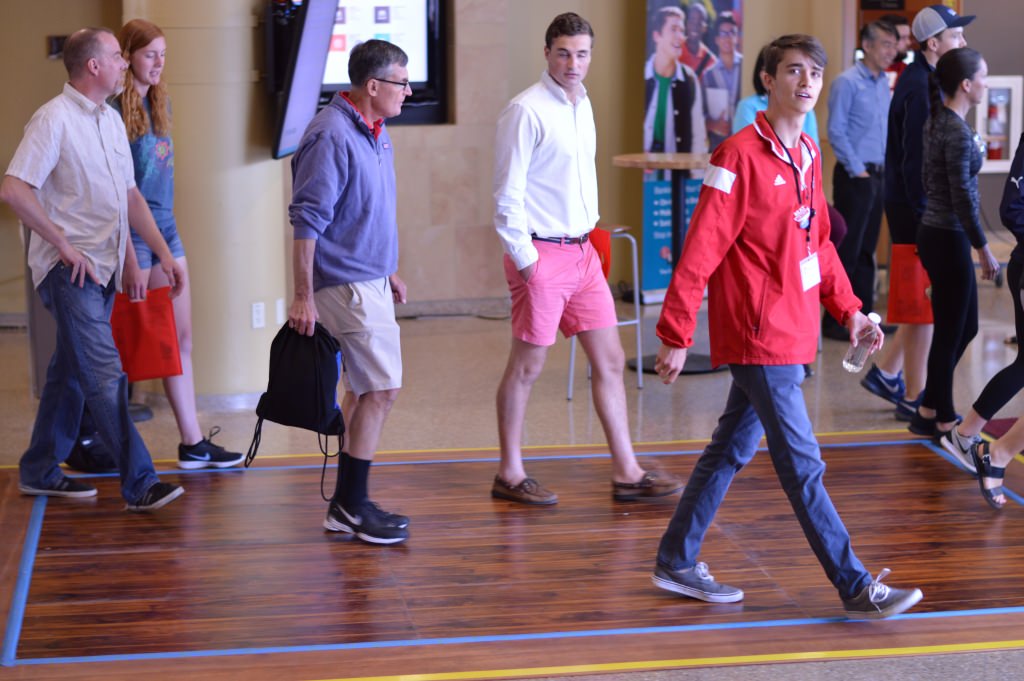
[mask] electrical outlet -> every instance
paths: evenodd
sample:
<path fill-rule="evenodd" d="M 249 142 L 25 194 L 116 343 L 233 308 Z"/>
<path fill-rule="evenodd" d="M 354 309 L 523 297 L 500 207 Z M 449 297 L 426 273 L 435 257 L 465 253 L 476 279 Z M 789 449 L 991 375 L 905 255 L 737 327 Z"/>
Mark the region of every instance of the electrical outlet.
<path fill-rule="evenodd" d="M 260 329 L 265 327 L 266 320 L 265 319 L 265 304 L 261 301 L 252 303 L 251 312 L 251 323 L 253 329 Z"/>
<path fill-rule="evenodd" d="M 281 325 L 285 323 L 286 319 L 286 313 L 285 300 L 282 298 L 278 298 L 276 301 L 276 324 Z"/>

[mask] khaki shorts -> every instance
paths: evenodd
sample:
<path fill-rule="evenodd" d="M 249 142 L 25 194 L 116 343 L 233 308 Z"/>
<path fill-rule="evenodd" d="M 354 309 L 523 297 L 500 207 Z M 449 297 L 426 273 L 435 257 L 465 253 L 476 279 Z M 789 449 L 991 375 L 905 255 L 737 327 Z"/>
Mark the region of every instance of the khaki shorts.
<path fill-rule="evenodd" d="M 400 342 L 400 329 L 395 319 L 393 293 L 387 277 L 370 281 L 339 285 L 318 290 L 313 294 L 320 321 L 339 343 L 342 352 L 345 386 L 357 395 L 400 388 L 402 381 L 402 366 Z"/>

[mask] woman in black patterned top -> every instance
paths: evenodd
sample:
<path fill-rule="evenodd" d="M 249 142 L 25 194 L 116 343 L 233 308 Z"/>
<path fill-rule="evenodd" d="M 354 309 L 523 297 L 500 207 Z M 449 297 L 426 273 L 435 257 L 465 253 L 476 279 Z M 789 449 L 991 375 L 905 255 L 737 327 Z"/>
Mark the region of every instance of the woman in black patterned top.
<path fill-rule="evenodd" d="M 917 234 L 918 252 L 932 282 L 931 302 L 934 318 L 934 333 L 927 364 L 928 374 L 923 399 L 909 426 L 912 433 L 932 437 L 949 431 L 957 421 L 953 400 L 953 375 L 955 366 L 978 329 L 977 285 L 970 250 L 977 252 L 983 280 L 994 279 L 1000 267 L 990 250 L 980 221 L 977 176 L 983 162 L 983 145 L 979 137 L 966 123 L 965 117 L 969 109 L 982 103 L 986 91 L 987 65 L 979 53 L 968 48 L 958 48 L 943 54 L 931 78 L 931 115 L 924 127 L 923 180 L 927 203 Z"/>

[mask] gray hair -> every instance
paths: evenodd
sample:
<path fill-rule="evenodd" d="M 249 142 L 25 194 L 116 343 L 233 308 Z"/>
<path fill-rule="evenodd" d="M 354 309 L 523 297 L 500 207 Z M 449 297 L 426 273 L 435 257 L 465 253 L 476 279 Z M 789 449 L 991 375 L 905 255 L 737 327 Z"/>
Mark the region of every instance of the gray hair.
<path fill-rule="evenodd" d="M 408 62 L 408 58 L 405 52 L 397 46 L 389 42 L 376 39 L 372 39 L 361 43 L 352 49 L 349 60 L 348 69 L 351 84 L 355 87 L 363 87 L 369 79 L 384 77 L 392 65 L 405 66 Z"/>

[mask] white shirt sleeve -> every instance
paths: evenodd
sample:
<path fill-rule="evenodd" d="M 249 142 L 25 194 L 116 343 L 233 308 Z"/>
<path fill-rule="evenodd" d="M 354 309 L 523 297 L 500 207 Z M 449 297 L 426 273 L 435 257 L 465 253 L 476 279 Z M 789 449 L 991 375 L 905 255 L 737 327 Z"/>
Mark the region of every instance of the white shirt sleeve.
<path fill-rule="evenodd" d="M 534 150 L 541 132 L 537 121 L 525 108 L 514 103 L 505 108 L 498 120 L 495 149 L 494 193 L 495 205 L 494 224 L 505 251 L 513 261 L 518 271 L 538 260 L 537 251 L 532 242 L 525 206 L 527 177 Z"/>

